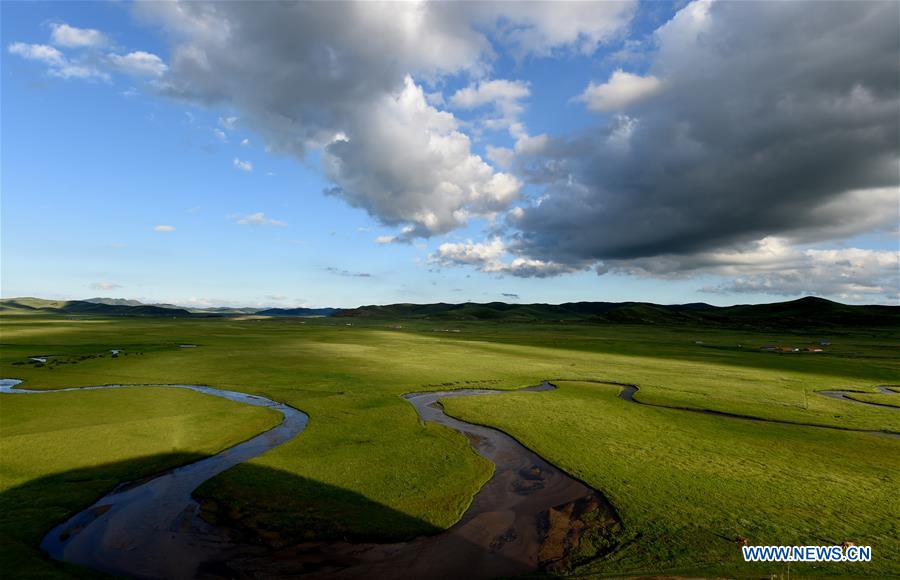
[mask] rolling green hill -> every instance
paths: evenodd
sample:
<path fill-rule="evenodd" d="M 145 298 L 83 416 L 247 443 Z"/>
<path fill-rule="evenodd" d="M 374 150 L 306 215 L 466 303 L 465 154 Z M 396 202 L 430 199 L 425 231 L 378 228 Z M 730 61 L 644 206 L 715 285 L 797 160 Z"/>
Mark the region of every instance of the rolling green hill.
<path fill-rule="evenodd" d="M 330 308 L 305 308 L 299 307 L 297 308 L 270 308 L 256 311 L 255 314 L 267 316 L 289 316 L 312 317 L 320 317 L 331 316 L 336 313 L 340 309 Z"/>
<path fill-rule="evenodd" d="M 315 316 L 397 320 L 530 322 L 563 323 L 567 322 L 681 326 L 686 325 L 731 328 L 776 329 L 807 329 L 838 330 L 845 327 L 900 327 L 900 307 L 875 305 L 847 305 L 820 298 L 810 297 L 779 303 L 718 307 L 703 303 L 664 305 L 640 302 L 578 302 L 559 304 L 511 304 L 502 302 L 369 305 L 351 309 L 323 308 L 228 308 L 188 309 L 166 304 L 143 304 L 137 301 L 120 299 L 101 299 L 58 301 L 27 297 L 0 300 L 0 312 L 108 316 L 141 316 L 186 317 L 233 316 L 250 314 L 281 317 L 299 316 L 304 317 Z"/>
<path fill-rule="evenodd" d="M 871 305 L 859 306 L 846 305 L 820 298 L 808 297 L 792 301 L 770 304 L 717 307 L 702 303 L 679 305 L 663 305 L 635 302 L 612 303 L 608 302 L 581 302 L 556 305 L 546 304 L 469 303 L 457 304 L 399 304 L 379 306 L 374 305 L 339 311 L 334 315 L 342 317 L 441 320 L 446 321 L 487 320 L 510 321 L 558 322 L 577 321 L 603 323 L 671 325 L 697 324 L 708 326 L 768 328 L 830 328 L 872 326 L 881 327 L 900 326 L 900 307 Z"/>
<path fill-rule="evenodd" d="M 107 304 L 77 300 L 71 301 L 61 301 L 47 300 L 36 298 L 26 297 L 0 300 L 0 312 L 12 314 L 19 313 L 68 314 L 104 316 L 148 316 L 189 317 L 195 315 L 185 309 L 177 308 L 169 308 L 143 304 L 136 306 L 121 304 Z"/>

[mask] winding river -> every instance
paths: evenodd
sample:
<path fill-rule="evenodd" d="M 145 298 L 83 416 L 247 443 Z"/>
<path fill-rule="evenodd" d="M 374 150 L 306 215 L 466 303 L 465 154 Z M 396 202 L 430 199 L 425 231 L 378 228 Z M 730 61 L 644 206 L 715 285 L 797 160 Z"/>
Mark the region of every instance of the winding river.
<path fill-rule="evenodd" d="M 283 421 L 274 428 L 212 456 L 172 470 L 145 481 L 121 485 L 90 506 L 54 528 L 44 537 L 40 547 L 55 559 L 82 565 L 114 574 L 146 578 L 191 578 L 200 563 L 217 555 L 227 546 L 226 535 L 198 518 L 199 506 L 190 495 L 200 484 L 233 466 L 258 456 L 301 433 L 307 424 L 308 416 L 290 406 L 257 396 L 198 385 L 151 385 L 169 388 L 186 389 L 242 403 L 274 409 L 283 415 Z M 19 380 L 1 379 L 0 392 L 10 394 L 48 394 L 61 391 L 136 388 L 132 385 L 112 385 L 45 390 L 18 389 Z"/>
<path fill-rule="evenodd" d="M 308 420 L 306 413 L 263 397 L 195 385 L 142 385 L 187 389 L 244 403 L 276 409 L 285 417 L 277 427 L 220 453 L 143 481 L 124 484 L 50 531 L 40 545 L 51 557 L 118 575 L 141 578 L 180 578 L 302 574 L 313 577 L 368 578 L 487 578 L 516 575 L 564 564 L 585 533 L 598 533 L 619 524 L 614 510 L 599 492 L 566 475 L 504 433 L 448 417 L 438 402 L 440 398 L 499 394 L 510 391 L 474 390 L 406 394 L 422 420 L 439 423 L 463 433 L 477 452 L 495 464 L 495 473 L 477 494 L 459 522 L 443 533 L 392 544 L 333 542 L 312 542 L 274 551 L 238 541 L 232 531 L 210 525 L 199 517 L 199 506 L 190 494 L 203 482 L 233 466 L 268 451 L 303 432 Z M 55 391 L 20 389 L 18 380 L 4 379 L 0 381 L 0 392 L 8 394 L 48 394 L 53 392 L 137 387 L 125 385 L 69 388 Z M 522 390 L 539 391 L 556 388 L 547 382 Z"/>
<path fill-rule="evenodd" d="M 336 542 L 308 542 L 276 550 L 248 543 L 232 530 L 210 525 L 199 517 L 200 507 L 191 494 L 200 484 L 231 467 L 255 457 L 299 435 L 307 427 L 308 415 L 292 407 L 260 396 L 196 385 L 112 385 L 46 390 L 19 389 L 17 379 L 0 379 L 0 394 L 46 394 L 63 391 L 134 388 L 144 386 L 186 389 L 280 412 L 284 418 L 278 426 L 218 454 L 141 481 L 123 484 L 90 506 L 50 530 L 40 546 L 53 558 L 122 576 L 142 578 L 203 578 L 301 575 L 328 578 L 489 578 L 564 568 L 585 534 L 603 537 L 620 524 L 616 511 L 599 492 L 567 475 L 501 431 L 461 421 L 445 414 L 439 399 L 502 394 L 511 391 L 474 389 L 404 394 L 423 421 L 438 423 L 465 435 L 475 451 L 495 464 L 494 476 L 478 491 L 460 521 L 443 533 L 391 544 Z M 635 404 L 636 385 L 604 383 L 620 387 L 619 398 Z M 887 406 L 849 399 L 850 391 L 818 391 L 821 395 L 882 407 Z M 520 391 L 547 391 L 557 387 L 546 382 Z M 878 393 L 899 394 L 886 386 L 879 386 Z"/>

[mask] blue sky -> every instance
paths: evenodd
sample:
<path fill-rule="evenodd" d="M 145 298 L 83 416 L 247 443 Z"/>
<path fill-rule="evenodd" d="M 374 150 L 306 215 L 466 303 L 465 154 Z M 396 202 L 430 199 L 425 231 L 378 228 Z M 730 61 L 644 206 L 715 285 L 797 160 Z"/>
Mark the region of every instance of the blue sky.
<path fill-rule="evenodd" d="M 755 74 L 809 44 L 799 37 L 744 51 L 715 48 L 717 34 L 740 47 L 730 27 L 742 22 L 765 32 L 784 16 L 803 18 L 807 7 L 788 6 L 789 14 L 756 13 L 752 4 L 739 10 L 702 3 L 542 5 L 498 15 L 496 5 L 457 4 L 465 19 L 432 5 L 344 10 L 317 3 L 283 14 L 263 14 L 275 4 L 171 4 L 14 2 L 2 4 L 2 295 L 52 298 L 123 297 L 196 305 L 353 306 L 372 303 L 492 301 L 559 302 L 582 300 L 733 303 L 768 302 L 812 293 L 848 302 L 898 301 L 897 90 L 878 86 L 885 70 L 851 71 L 853 62 L 837 62 L 826 72 L 804 53 L 793 76 L 754 95 L 753 105 L 767 112 L 748 116 L 725 70 Z M 807 111 L 822 101 L 831 104 L 808 125 L 859 123 L 858 132 L 827 138 L 779 111 L 787 101 Z M 856 53 L 871 62 L 898 43 L 896 26 L 873 27 L 870 17 L 855 25 L 868 33 Z M 807 160 L 810 154 L 831 169 L 836 163 L 792 142 L 821 144 L 823 156 L 842 148 L 866 154 L 840 154 L 834 176 Z M 840 34 L 823 16 L 809 35 Z M 860 143 L 857 136 L 876 124 L 884 134 Z M 332 27 L 301 42 L 305 26 Z M 872 4 L 869 11 L 896 11 L 896 4 Z M 416 16 L 413 25 L 397 23 L 408 9 Z M 846 21 L 839 2 L 833 10 L 834 23 Z"/>

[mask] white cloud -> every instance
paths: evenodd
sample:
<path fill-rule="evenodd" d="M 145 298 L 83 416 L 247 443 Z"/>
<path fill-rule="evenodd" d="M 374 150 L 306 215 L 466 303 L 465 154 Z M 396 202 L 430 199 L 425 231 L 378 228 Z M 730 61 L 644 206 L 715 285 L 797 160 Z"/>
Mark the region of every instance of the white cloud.
<path fill-rule="evenodd" d="M 30 44 L 19 42 L 8 45 L 8 50 L 11 54 L 15 54 L 29 60 L 41 62 L 48 67 L 47 72 L 52 76 L 65 79 L 75 78 L 86 80 L 109 80 L 108 74 L 89 64 L 77 63 L 69 60 L 57 49 L 51 46 L 42 44 Z"/>
<path fill-rule="evenodd" d="M 489 104 L 510 104 L 531 95 L 527 82 L 496 79 L 482 82 L 460 89 L 450 97 L 450 104 L 458 108 L 469 109 L 475 108 Z"/>
<path fill-rule="evenodd" d="M 533 136 L 524 135 L 515 142 L 515 153 L 526 155 L 536 155 L 541 153 L 546 147 L 549 141 L 548 135 L 544 134 Z"/>
<path fill-rule="evenodd" d="M 667 255 L 627 260 L 607 260 L 597 268 L 599 274 L 610 272 L 665 279 L 680 279 L 704 275 L 712 275 L 725 278 L 725 282 L 704 286 L 701 291 L 724 294 L 747 293 L 781 295 L 825 295 L 853 301 L 882 296 L 890 300 L 900 300 L 900 251 L 853 248 L 804 248 L 793 244 L 785 238 L 770 236 L 740 248 L 704 252 L 690 255 Z"/>
<path fill-rule="evenodd" d="M 112 65 L 120 71 L 133 76 L 158 77 L 162 76 L 166 71 L 168 67 L 157 55 L 143 51 L 134 51 L 124 55 L 110 54 L 107 57 Z"/>
<path fill-rule="evenodd" d="M 383 235 L 375 238 L 375 242 L 382 245 L 389 244 L 393 243 L 397 237 L 392 235 Z"/>
<path fill-rule="evenodd" d="M 243 225 L 270 226 L 287 226 L 286 222 L 274 219 L 267 218 L 263 212 L 254 212 L 256 213 L 251 213 L 236 219 L 236 223 Z"/>
<path fill-rule="evenodd" d="M 507 274 L 519 277 L 536 277 L 540 278 L 575 272 L 584 269 L 564 264 L 521 257 L 515 257 L 510 260 L 504 260 L 508 253 L 508 248 L 502 239 L 496 237 L 486 242 L 477 243 L 470 240 L 460 243 L 444 243 L 440 245 L 436 253 L 429 255 L 429 262 L 445 266 L 453 266 L 466 265 L 475 267 L 479 271 L 487 273 Z"/>
<path fill-rule="evenodd" d="M 154 231 L 161 232 L 171 232 L 176 230 L 177 229 L 173 226 L 169 225 L 158 225 L 154 227 Z"/>
<path fill-rule="evenodd" d="M 584 102 L 590 111 L 618 111 L 658 93 L 664 88 L 664 83 L 653 75 L 641 76 L 625 72 L 621 69 L 617 69 L 602 86 L 592 82 L 575 100 Z"/>
<path fill-rule="evenodd" d="M 507 169 L 511 167 L 514 157 L 514 151 L 508 148 L 502 147 L 498 147 L 488 144 L 486 147 L 486 154 L 489 160 L 497 166 L 503 169 Z"/>
<path fill-rule="evenodd" d="M 485 79 L 499 47 L 509 47 L 518 56 L 546 56 L 559 51 L 591 53 L 600 43 L 615 39 L 631 19 L 636 2 L 572 3 L 469 3 L 464 11 L 456 4 L 433 2 L 240 3 L 147 2 L 136 5 L 141 15 L 160 24 L 174 41 L 169 71 L 159 83 L 164 93 L 203 104 L 216 103 L 238 110 L 242 124 L 252 128 L 272 151 L 306 157 L 308 152 L 321 150 L 327 173 L 337 186 L 329 191 L 388 225 L 415 227 L 411 236 L 429 236 L 463 226 L 469 217 L 499 210 L 518 195 L 520 184 L 513 176 L 497 172 L 472 150 L 467 126 L 441 108 L 444 97 L 436 91 L 427 97 L 412 78 L 437 88 L 449 74 Z M 508 129 L 517 138 L 528 135 L 515 119 L 525 83 L 486 80 L 473 86 L 477 99 L 501 98 L 500 115 L 484 119 L 484 127 Z"/>
<path fill-rule="evenodd" d="M 94 29 L 87 29 L 74 27 L 65 23 L 57 24 L 51 24 L 51 38 L 54 45 L 72 48 L 95 47 L 108 45 L 108 39 L 101 31 Z"/>
<path fill-rule="evenodd" d="M 227 130 L 236 130 L 239 119 L 237 116 L 233 116 L 223 117 L 220 116 L 218 119 L 218 125 Z"/>
<path fill-rule="evenodd" d="M 215 129 L 211 130 L 215 138 L 223 143 L 228 141 L 227 134 L 226 136 L 225 132 L 220 129 Z"/>
<path fill-rule="evenodd" d="M 472 4 L 479 7 L 470 10 L 496 18 L 493 35 L 519 59 L 529 55 L 548 56 L 560 51 L 570 51 L 590 55 L 602 44 L 619 36 L 629 23 L 637 6 L 636 2 L 503 2 Z"/>
<path fill-rule="evenodd" d="M 494 80 L 483 80 L 477 84 L 473 84 L 459 90 L 450 97 L 450 106 L 461 109 L 474 109 L 490 105 L 494 111 L 479 121 L 484 128 L 491 130 L 508 130 L 513 137 L 520 138 L 528 136 L 519 118 L 524 109 L 520 101 L 530 96 L 530 89 L 528 83 L 521 81 L 512 81 L 500 79 Z"/>
<path fill-rule="evenodd" d="M 57 49 L 51 46 L 42 44 L 30 44 L 19 42 L 15 42 L 8 45 L 8 50 L 11 54 L 15 54 L 27 59 L 39 61 L 49 65 L 57 66 L 61 66 L 67 61 L 62 53 Z"/>
<path fill-rule="evenodd" d="M 339 186 L 330 193 L 340 196 L 356 207 L 361 207 L 387 225 L 407 225 L 403 238 L 445 233 L 466 223 L 469 216 L 482 215 L 503 208 L 518 196 L 520 184 L 512 175 L 495 171 L 479 156 L 472 153 L 470 140 L 460 129 L 458 120 L 450 113 L 438 110 L 428 104 L 421 88 L 408 76 L 402 90 L 393 95 L 383 97 L 365 112 L 355 129 L 326 147 L 321 160 L 328 176 Z"/>
<path fill-rule="evenodd" d="M 250 145 L 250 142 L 249 138 L 245 138 L 240 141 L 240 145 L 246 147 Z"/>
<path fill-rule="evenodd" d="M 243 161 L 236 157 L 233 160 L 233 166 L 239 170 L 249 172 L 253 170 L 253 166 L 251 162 L 247 161 Z"/>
<path fill-rule="evenodd" d="M 90 289 L 103 290 L 112 290 L 122 288 L 120 284 L 108 282 L 97 282 L 90 284 Z"/>
<path fill-rule="evenodd" d="M 600 84 L 590 83 L 583 93 L 575 99 L 586 103 L 587 108 L 592 111 L 609 111 L 620 110 L 660 92 L 664 88 L 664 83 L 656 77 L 651 75 L 643 76 L 632 74 L 617 68 L 606 83 Z"/>
<path fill-rule="evenodd" d="M 732 272 L 732 276 L 727 282 L 704 287 L 702 291 L 727 294 L 740 293 L 768 294 L 785 296 L 814 294 L 832 296 L 851 301 L 869 300 L 880 296 L 894 302 L 900 301 L 900 252 L 854 248 L 822 249 L 791 250 L 781 255 L 770 256 L 770 261 L 762 261 L 749 265 L 731 265 L 719 267 L 716 271 Z"/>

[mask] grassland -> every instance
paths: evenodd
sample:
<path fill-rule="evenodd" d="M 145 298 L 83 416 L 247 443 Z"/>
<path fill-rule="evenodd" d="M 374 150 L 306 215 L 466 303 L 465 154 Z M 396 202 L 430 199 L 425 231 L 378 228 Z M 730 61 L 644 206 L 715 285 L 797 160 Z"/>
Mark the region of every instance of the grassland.
<path fill-rule="evenodd" d="M 793 574 L 843 574 L 862 573 L 887 576 L 898 570 L 900 497 L 895 493 L 900 483 L 900 453 L 897 439 L 810 427 L 774 424 L 666 409 L 626 402 L 617 397 L 618 387 L 588 382 L 560 382 L 558 392 L 511 394 L 493 401 L 490 408 L 470 399 L 447 399 L 446 412 L 465 420 L 498 426 L 569 472 L 603 490 L 617 507 L 625 523 L 620 548 L 610 559 L 587 566 L 584 572 L 654 573 L 720 575 L 740 570 L 761 575 L 788 571 L 785 565 L 743 565 L 735 539 L 743 536 L 754 545 L 838 544 L 848 540 L 872 546 L 877 560 L 872 564 L 794 565 Z"/>
<path fill-rule="evenodd" d="M 46 395 L 0 395 L 0 567 L 8 577 L 45 577 L 49 575 L 65 575 L 74 570 L 45 561 L 36 548 L 47 530 L 70 514 L 88 505 L 118 483 L 161 471 L 216 453 L 275 425 L 281 420 L 280 414 L 269 409 L 248 406 L 197 393 L 172 389 L 147 387 L 121 390 L 55 393 Z"/>
<path fill-rule="evenodd" d="M 900 412 L 817 396 L 816 390 L 847 387 L 873 394 L 872 385 L 898 382 L 898 330 L 830 332 L 827 353 L 760 353 L 760 343 L 811 345 L 823 336 L 786 331 L 764 333 L 691 327 L 337 319 L 158 319 L 68 317 L 33 314 L 4 315 L 0 375 L 27 379 L 32 389 L 110 383 L 195 383 L 242 390 L 286 402 L 309 413 L 311 421 L 304 435 L 251 462 L 259 469 L 234 468 L 203 486 L 200 492 L 255 518 L 253 525 L 279 538 L 314 537 L 393 538 L 431 532 L 453 524 L 491 472 L 491 465 L 470 451 L 461 435 L 433 425 L 422 425 L 400 394 L 418 390 L 474 387 L 513 388 L 552 378 L 570 379 L 559 392 L 452 401 L 453 412 L 507 429 L 550 460 L 610 495 L 625 517 L 624 547 L 610 558 L 591 564 L 591 572 L 720 571 L 724 573 L 783 572 L 746 566 L 735 560 L 734 536 L 822 544 L 825 539 L 871 541 L 877 561 L 853 572 L 880 576 L 900 571 L 898 536 L 898 504 L 883 490 L 898 489 L 900 440 L 841 429 L 900 432 Z M 652 404 L 713 410 L 836 429 L 761 423 L 630 404 L 615 398 L 615 389 L 582 381 L 607 380 L 640 385 L 639 399 Z M 266 490 L 255 475 L 273 470 L 298 475 L 290 503 Z M 46 365 L 28 363 L 28 356 L 51 355 Z M 814 572 L 841 574 L 847 570 L 831 566 Z M 361 497 L 360 505 L 347 504 L 346 497 Z M 179 343 L 197 344 L 198 348 L 180 349 Z M 124 349 L 114 359 L 107 349 Z M 372 514 L 371 505 L 389 507 Z"/>
<path fill-rule="evenodd" d="M 874 394 L 868 393 L 851 393 L 846 396 L 851 399 L 867 403 L 874 403 L 880 405 L 888 405 L 888 406 L 900 408 L 900 396 L 881 393 Z"/>

